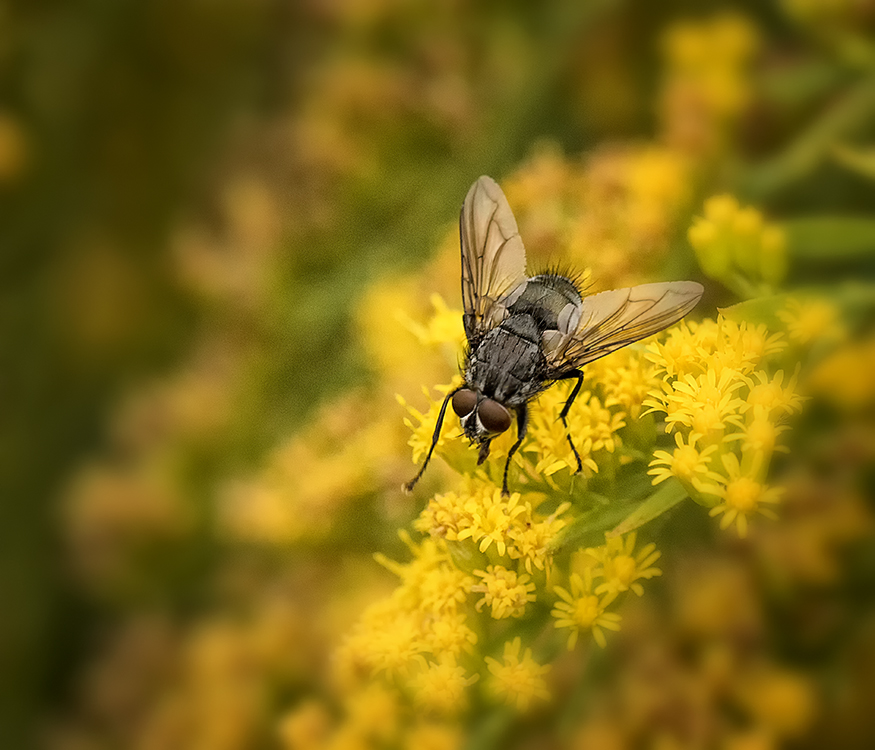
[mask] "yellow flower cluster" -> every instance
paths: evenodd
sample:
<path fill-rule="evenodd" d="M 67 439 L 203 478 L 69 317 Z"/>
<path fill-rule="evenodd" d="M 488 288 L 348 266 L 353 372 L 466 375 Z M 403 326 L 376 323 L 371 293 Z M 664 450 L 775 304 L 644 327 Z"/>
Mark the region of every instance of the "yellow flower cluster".
<path fill-rule="evenodd" d="M 348 507 L 380 481 L 379 471 L 386 458 L 401 441 L 397 427 L 387 420 L 374 417 L 374 409 L 355 394 L 330 402 L 318 412 L 312 424 L 268 455 L 261 472 L 247 481 L 228 482 L 220 498 L 219 528 L 228 539 L 251 543 L 282 544 L 301 539 L 318 540 L 329 533 L 340 509 Z"/>
<path fill-rule="evenodd" d="M 723 514 L 720 525 L 725 528 L 735 521 L 740 535 L 746 535 L 749 520 L 754 514 L 773 515 L 767 505 L 777 502 L 780 490 L 766 486 L 765 480 L 772 453 L 780 448 L 777 437 L 787 428 L 780 420 L 800 410 L 802 399 L 795 391 L 796 375 L 785 379 L 783 371 L 769 372 L 769 358 L 785 347 L 780 335 L 769 335 L 764 326 L 754 326 L 720 317 L 716 322 L 684 323 L 670 331 L 666 341 L 648 344 L 648 357 L 664 374 L 664 380 L 645 402 L 651 412 L 664 413 L 667 432 L 673 432 L 676 446 L 672 451 L 656 450 L 650 469 L 654 485 L 675 476 L 695 500 L 711 508 L 711 515 Z"/>
<path fill-rule="evenodd" d="M 661 575 L 661 571 L 652 565 L 662 556 L 651 542 L 635 553 L 637 534 L 633 532 L 624 538 L 620 536 L 608 536 L 604 546 L 580 550 L 572 556 L 571 573 L 569 577 L 570 590 L 556 585 L 553 590 L 559 597 L 552 612 L 556 628 L 567 628 L 571 631 L 567 642 L 568 650 L 573 649 L 581 632 L 589 631 L 598 645 L 604 648 L 607 644 L 603 630 L 617 631 L 620 627 L 621 618 L 619 614 L 606 611 L 624 593 L 631 590 L 639 596 L 643 595 L 643 586 L 637 581 Z"/>
<path fill-rule="evenodd" d="M 704 217 L 696 217 L 687 234 L 703 272 L 711 278 L 719 281 L 743 297 L 767 294 L 785 277 L 787 266 L 785 235 L 780 228 L 764 221 L 762 214 L 753 207 L 741 207 L 736 199 L 730 195 L 718 195 L 708 199 L 704 206 Z"/>
<path fill-rule="evenodd" d="M 473 649 L 486 631 L 483 610 L 487 606 L 490 619 L 520 618 L 525 614 L 527 604 L 535 600 L 535 585 L 528 574 L 520 574 L 501 565 L 491 565 L 470 575 L 455 565 L 460 555 L 450 553 L 445 539 L 427 539 L 417 546 L 405 533 L 403 538 L 413 553 L 413 560 L 406 564 L 395 563 L 379 555 L 378 560 L 399 576 L 402 582 L 390 597 L 369 606 L 337 654 L 337 669 L 345 675 L 384 676 L 404 694 L 412 693 L 413 703 L 427 711 L 446 716 L 459 714 L 467 708 L 467 688 L 488 671 L 492 676 L 486 686 L 488 692 L 524 709 L 533 699 L 546 697 L 546 688 L 541 675 L 547 670 L 533 662 L 529 648 L 520 659 L 520 638 L 505 644 L 503 665 L 490 657 L 478 659 Z M 468 598 L 471 593 L 483 595 L 472 609 Z M 511 540 L 501 534 L 500 547 L 506 551 Z"/>
<path fill-rule="evenodd" d="M 525 240 L 531 264 L 566 263 L 581 270 L 588 265 L 601 285 L 623 286 L 638 282 L 654 269 L 670 245 L 673 229 L 690 202 L 693 166 L 683 153 L 658 145 L 607 144 L 580 162 L 567 159 L 553 146 L 539 148 L 520 169 L 509 177 L 504 186 Z"/>
<path fill-rule="evenodd" d="M 563 516 L 570 507 L 569 503 L 562 503 L 549 515 L 544 517 L 533 511 L 531 502 L 520 502 L 520 494 L 514 493 L 508 498 L 502 498 L 500 489 L 487 482 L 473 481 L 465 492 L 434 495 L 414 524 L 414 528 L 450 543 L 450 551 L 459 564 L 469 569 L 486 562 L 501 563 L 498 568 L 503 571 L 517 564 L 532 576 L 535 571 L 548 572 L 551 561 L 550 543 L 567 524 Z M 456 544 L 470 539 L 466 545 Z"/>
<path fill-rule="evenodd" d="M 690 21 L 672 25 L 663 37 L 664 79 L 660 108 L 666 140 L 684 152 L 697 155 L 713 155 L 725 150 L 732 126 L 746 106 L 751 96 L 749 73 L 750 64 L 760 45 L 758 32 L 748 19 L 735 14 L 727 13 L 700 21 Z"/>
<path fill-rule="evenodd" d="M 593 457 L 601 452 L 613 453 L 620 442 L 618 432 L 625 424 L 625 412 L 616 409 L 612 410 L 590 391 L 580 393 L 567 417 L 568 425 L 567 430 L 558 417 L 570 393 L 570 385 L 560 383 L 543 394 L 532 411 L 529 429 L 530 439 L 521 450 L 525 454 L 532 454 L 535 462 L 534 472 L 549 478 L 562 468 L 571 474 L 577 470 L 577 463 L 570 446 L 569 435 L 574 436 L 574 443 L 583 464 L 584 476 L 590 475 L 598 471 L 598 464 Z"/>

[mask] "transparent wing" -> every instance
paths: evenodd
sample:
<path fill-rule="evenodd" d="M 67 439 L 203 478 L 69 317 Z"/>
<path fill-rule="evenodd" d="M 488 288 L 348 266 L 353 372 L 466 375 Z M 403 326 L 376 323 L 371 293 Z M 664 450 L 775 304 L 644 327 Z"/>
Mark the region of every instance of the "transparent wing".
<path fill-rule="evenodd" d="M 545 347 L 551 369 L 555 373 L 580 367 L 627 345 L 663 330 L 678 321 L 694 308 L 703 293 L 703 286 L 694 282 L 655 283 L 604 292 L 583 299 L 580 319 L 576 332 L 553 346 Z"/>
<path fill-rule="evenodd" d="M 522 293 L 526 285 L 525 251 L 514 216 L 502 191 L 495 181 L 482 175 L 470 188 L 463 204 L 460 217 L 461 264 L 462 268 L 461 280 L 465 330 L 469 340 L 474 339 L 500 323 L 507 314 L 507 309 Z"/>

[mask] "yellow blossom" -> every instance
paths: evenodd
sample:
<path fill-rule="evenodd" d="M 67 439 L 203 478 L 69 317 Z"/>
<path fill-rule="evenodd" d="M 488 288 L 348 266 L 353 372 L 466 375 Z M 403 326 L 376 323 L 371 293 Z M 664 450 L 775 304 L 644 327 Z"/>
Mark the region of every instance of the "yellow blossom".
<path fill-rule="evenodd" d="M 728 453 L 721 458 L 727 474 L 722 486 L 708 489 L 709 491 L 721 498 L 722 502 L 711 509 L 709 513 L 712 517 L 722 514 L 720 525 L 721 529 L 726 529 L 735 522 L 740 537 L 746 537 L 750 518 L 758 513 L 771 519 L 777 519 L 776 514 L 770 509 L 761 506 L 765 504 L 773 504 L 778 502 L 784 489 L 777 487 L 768 487 L 743 472 L 737 456 L 733 453 Z M 756 473 L 759 463 L 756 459 L 751 473 Z"/>
<path fill-rule="evenodd" d="M 414 321 L 401 307 L 396 310 L 396 318 L 416 336 L 420 343 L 426 346 L 434 346 L 449 343 L 454 351 L 460 350 L 466 340 L 462 319 L 462 310 L 450 309 L 442 297 L 437 294 L 432 294 L 430 300 L 435 312 L 425 325 Z"/>
<path fill-rule="evenodd" d="M 594 569 L 593 574 L 606 580 L 595 589 L 596 595 L 608 592 L 615 594 L 631 590 L 639 596 L 644 595 L 643 587 L 637 581 L 641 579 L 648 580 L 663 573 L 660 569 L 651 566 L 662 556 L 655 544 L 649 543 L 635 554 L 637 534 L 633 531 L 625 537 L 617 536 L 607 538 L 606 544 L 598 548 L 585 550 L 585 554 L 599 561 L 602 567 Z"/>
<path fill-rule="evenodd" d="M 656 387 L 658 378 L 655 366 L 645 358 L 643 350 L 630 347 L 626 347 L 587 366 L 587 382 L 600 389 L 605 396 L 604 406 L 608 408 L 618 406 L 633 419 L 638 418 L 644 400 L 650 391 Z"/>
<path fill-rule="evenodd" d="M 550 696 L 543 675 L 549 671 L 549 665 L 539 665 L 532 658 L 531 648 L 527 648 L 520 659 L 521 638 L 517 636 L 514 640 L 505 643 L 502 662 L 487 656 L 485 661 L 492 676 L 489 682 L 489 688 L 495 695 L 521 711 L 525 711 L 535 699 L 548 700 Z"/>
<path fill-rule="evenodd" d="M 571 592 L 557 585 L 554 590 L 562 600 L 557 602 L 551 613 L 556 619 L 555 627 L 560 628 L 567 628 L 571 630 L 568 641 L 568 650 L 574 649 L 581 631 L 591 631 L 595 640 L 601 647 L 605 647 L 606 641 L 602 628 L 615 631 L 620 629 L 620 614 L 606 612 L 606 609 L 617 595 L 613 590 L 599 595 L 593 591 L 593 576 L 592 569 L 588 567 L 583 570 L 583 577 L 577 573 L 572 573 L 570 577 Z"/>
<path fill-rule="evenodd" d="M 672 476 L 676 477 L 684 483 L 697 489 L 701 486 L 704 479 L 719 479 L 719 475 L 709 469 L 709 459 L 717 450 L 717 445 L 713 444 L 700 450 L 695 446 L 699 436 L 695 433 L 691 433 L 686 444 L 681 433 L 677 430 L 674 435 L 677 448 L 670 453 L 663 450 L 654 451 L 654 458 L 651 462 L 648 474 L 653 475 L 652 485 L 659 484 Z"/>
<path fill-rule="evenodd" d="M 431 399 L 428 389 L 423 389 L 424 394 L 429 398 L 429 409 L 424 413 L 407 404 L 406 400 L 402 396 L 397 397 L 398 402 L 409 411 L 412 417 L 418 422 L 415 426 L 408 417 L 403 422 L 413 431 L 408 443 L 413 449 L 413 463 L 418 463 L 424 458 L 431 446 L 434 430 L 437 423 L 442 403 L 445 395 L 461 384 L 461 378 L 456 376 L 450 384 L 437 386 L 436 389 L 441 397 L 437 399 Z M 436 444 L 435 450 L 438 454 L 448 440 L 449 430 L 443 429 Z"/>
<path fill-rule="evenodd" d="M 437 616 L 428 619 L 424 629 L 423 639 L 429 651 L 434 655 L 449 654 L 457 656 L 464 650 L 469 652 L 477 641 L 477 635 L 466 625 L 467 619 L 462 612 L 445 612 Z"/>
<path fill-rule="evenodd" d="M 549 476 L 563 468 L 576 473 L 578 464 L 568 439 L 571 435 L 586 474 L 598 472 L 598 466 L 591 456 L 594 452 L 602 450 L 613 453 L 620 441 L 617 432 L 625 425 L 623 412 L 610 410 L 602 405 L 601 401 L 590 392 L 580 393 L 567 417 L 568 430 L 558 418 L 570 392 L 567 387 L 555 386 L 542 395 L 530 418 L 529 433 L 531 438 L 522 448 L 523 452 L 535 454 L 537 461 L 534 471 Z"/>
<path fill-rule="evenodd" d="M 476 604 L 477 611 L 481 611 L 483 607 L 487 605 L 491 607 L 491 614 L 493 618 L 498 619 L 509 617 L 520 617 L 524 614 L 527 603 L 536 600 L 534 593 L 535 584 L 530 582 L 530 576 L 526 574 L 520 575 L 501 566 L 488 566 L 487 571 L 477 570 L 473 572 L 483 580 L 482 584 L 472 586 L 471 591 L 485 594 Z"/>
<path fill-rule="evenodd" d="M 762 406 L 754 406 L 752 410 L 748 412 L 751 417 L 740 432 L 726 435 L 726 440 L 740 440 L 742 452 L 754 451 L 768 456 L 775 451 L 788 452 L 786 446 L 777 445 L 778 436 L 782 433 L 789 430 L 789 426 L 776 424 L 769 416 L 769 410 Z"/>
<path fill-rule="evenodd" d="M 761 410 L 771 417 L 777 417 L 801 411 L 803 398 L 795 392 L 797 374 L 790 377 L 786 385 L 783 384 L 784 372 L 779 370 L 770 379 L 766 372 L 758 371 L 753 374 L 753 378 L 747 380 L 750 388 L 746 401 L 745 409 Z"/>
<path fill-rule="evenodd" d="M 541 521 L 522 519 L 527 522 L 515 525 L 508 534 L 514 543 L 508 548 L 508 556 L 512 559 L 521 559 L 528 573 L 533 575 L 533 567 L 539 570 L 546 570 L 551 560 L 551 550 L 550 546 L 562 529 L 567 525 L 568 521 L 560 517 L 570 509 L 571 504 L 566 502 L 561 504 L 549 517 Z"/>
<path fill-rule="evenodd" d="M 321 750 L 324 746 L 331 727 L 331 715 L 322 702 L 315 700 L 309 700 L 304 702 L 285 715 L 279 723 L 278 732 L 283 745 L 291 750 Z"/>
<path fill-rule="evenodd" d="M 534 513 L 529 503 L 519 504 L 519 495 L 514 494 L 509 498 L 502 497 L 499 490 L 485 481 L 469 482 L 467 491 L 438 494 L 431 499 L 414 524 L 416 529 L 451 542 L 470 540 L 485 552 L 493 547 L 500 556 L 522 561 L 530 575 L 534 569 L 545 570 L 550 558 L 550 543 L 568 522 L 562 516 L 571 506 L 564 502 L 546 519 Z"/>
<path fill-rule="evenodd" d="M 442 658 L 436 663 L 432 663 L 412 679 L 415 701 L 423 708 L 443 714 L 457 714 L 466 707 L 466 688 L 478 680 L 479 675 L 467 676 L 463 667 L 457 665 L 454 657 L 450 655 Z"/>
<path fill-rule="evenodd" d="M 706 200 L 704 207 L 704 217 L 696 217 L 688 232 L 688 238 L 696 253 L 700 265 L 705 274 L 748 296 L 751 289 L 760 288 L 767 290 L 781 281 L 786 273 L 786 252 L 783 232 L 777 227 L 765 222 L 761 213 L 752 207 L 741 207 L 731 195 L 718 195 Z M 740 287 L 739 274 L 746 280 Z"/>
<path fill-rule="evenodd" d="M 714 369 L 710 369 L 698 377 L 689 375 L 674 381 L 660 393 L 654 393 L 654 402 L 648 402 L 654 408 L 653 404 L 661 402 L 669 407 L 666 418 L 667 428 L 669 432 L 680 424 L 687 426 L 700 435 L 707 436 L 713 432 L 725 430 L 728 424 L 740 425 L 739 409 L 744 405 L 744 401 L 734 395 L 744 384 L 739 373 L 725 368 L 718 377 Z"/>
<path fill-rule="evenodd" d="M 839 313 L 836 307 L 826 300 L 813 298 L 801 300 L 792 298 L 787 301 L 785 308 L 778 311 L 777 315 L 787 326 L 789 337 L 798 343 L 804 345 L 820 340 L 838 338 L 841 334 L 841 329 L 838 321 Z"/>
<path fill-rule="evenodd" d="M 464 506 L 470 514 L 470 525 L 460 530 L 455 537 L 459 540 L 470 538 L 478 544 L 480 552 L 485 553 L 494 542 L 498 553 L 502 556 L 506 555 L 508 541 L 510 537 L 509 532 L 513 525 L 515 517 L 527 512 L 527 505 L 519 505 L 520 493 L 513 493 L 507 498 L 503 497 L 500 489 L 496 488 L 490 493 L 473 497 Z"/>

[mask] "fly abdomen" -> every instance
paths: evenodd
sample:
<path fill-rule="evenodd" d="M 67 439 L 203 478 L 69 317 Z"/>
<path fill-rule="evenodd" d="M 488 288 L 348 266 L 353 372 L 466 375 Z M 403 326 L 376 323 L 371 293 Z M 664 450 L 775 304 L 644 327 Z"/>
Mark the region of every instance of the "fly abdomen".
<path fill-rule="evenodd" d="M 561 275 L 549 273 L 539 275 L 529 279 L 523 292 L 509 309 L 510 315 L 525 314 L 534 320 L 540 332 L 560 329 L 560 317 L 564 310 L 567 317 L 570 313 L 566 308 L 578 309 L 582 303 L 582 295 L 571 280 Z"/>

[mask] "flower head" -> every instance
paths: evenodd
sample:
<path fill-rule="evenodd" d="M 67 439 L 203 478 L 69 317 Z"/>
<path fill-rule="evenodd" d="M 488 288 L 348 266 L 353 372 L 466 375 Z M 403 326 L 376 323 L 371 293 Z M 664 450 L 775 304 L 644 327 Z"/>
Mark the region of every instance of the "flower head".
<path fill-rule="evenodd" d="M 567 628 L 571 630 L 568 641 L 569 650 L 574 649 L 581 631 L 591 631 L 596 642 L 603 648 L 607 643 L 602 629 L 618 631 L 621 618 L 619 614 L 606 612 L 606 608 L 616 597 L 616 592 L 611 591 L 598 595 L 593 590 L 593 577 L 592 568 L 586 567 L 582 576 L 573 572 L 570 577 L 571 592 L 558 586 L 553 589 L 562 600 L 557 602 L 551 613 L 556 619 L 555 627 L 560 628 Z"/>
<path fill-rule="evenodd" d="M 521 711 L 525 711 L 535 699 L 547 700 L 550 696 L 543 675 L 549 671 L 549 665 L 539 665 L 532 658 L 532 649 L 528 647 L 520 658 L 521 638 L 517 637 L 511 641 L 505 643 L 502 663 L 490 657 L 485 658 L 491 677 L 489 684 L 492 693 L 501 698 Z"/>
<path fill-rule="evenodd" d="M 484 581 L 470 589 L 475 592 L 480 592 L 484 594 L 483 598 L 477 603 L 476 608 L 479 612 L 485 605 L 491 606 L 492 618 L 499 619 L 510 617 L 519 617 L 524 614 L 527 603 L 536 600 L 534 593 L 535 584 L 530 582 L 530 576 L 526 574 L 520 575 L 501 566 L 489 566 L 487 571 L 473 571 Z"/>
<path fill-rule="evenodd" d="M 696 446 L 699 437 L 696 433 L 692 433 L 685 443 L 681 432 L 675 431 L 674 436 L 677 447 L 671 452 L 660 450 L 654 451 L 654 458 L 651 462 L 648 474 L 653 475 L 652 484 L 657 485 L 673 476 L 678 478 L 682 483 L 698 489 L 705 479 L 719 479 L 719 475 L 709 469 L 709 461 L 711 457 L 717 450 L 717 445 L 713 444 L 700 450 Z"/>
<path fill-rule="evenodd" d="M 722 485 L 711 490 L 723 500 L 708 513 L 713 517 L 722 514 L 720 525 L 721 529 L 726 529 L 735 522 L 740 537 L 746 537 L 750 518 L 757 514 L 773 519 L 777 518 L 776 514 L 769 508 L 762 506 L 779 502 L 783 489 L 778 487 L 768 487 L 742 470 L 740 462 L 734 453 L 727 453 L 721 458 L 727 473 Z M 759 461 L 755 460 L 750 473 L 756 475 Z"/>
<path fill-rule="evenodd" d="M 466 705 L 466 688 L 478 680 L 479 675 L 467 676 L 464 668 L 456 664 L 455 658 L 451 655 L 441 658 L 438 662 L 429 664 L 411 680 L 416 702 L 420 707 L 443 714 L 452 714 L 460 712 Z"/>
<path fill-rule="evenodd" d="M 594 570 L 594 575 L 599 575 L 605 579 L 595 590 L 596 594 L 610 592 L 615 594 L 631 590 L 639 596 L 643 596 L 643 587 L 637 582 L 641 579 L 649 579 L 661 575 L 662 571 L 652 565 L 662 556 L 655 544 L 649 543 L 635 554 L 637 534 L 633 531 L 624 538 L 620 536 L 609 537 L 604 545 L 598 548 L 585 550 L 586 555 L 598 560 L 600 567 Z"/>

